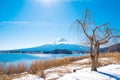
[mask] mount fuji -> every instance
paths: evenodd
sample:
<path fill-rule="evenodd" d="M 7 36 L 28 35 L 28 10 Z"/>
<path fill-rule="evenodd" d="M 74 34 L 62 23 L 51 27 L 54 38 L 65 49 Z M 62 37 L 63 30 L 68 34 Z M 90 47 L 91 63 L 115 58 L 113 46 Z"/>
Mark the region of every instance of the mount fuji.
<path fill-rule="evenodd" d="M 73 44 L 69 42 L 65 39 L 61 37 L 57 39 L 56 40 L 43 45 L 35 47 L 22 49 L 13 50 L 9 50 L 11 51 L 14 52 L 12 51 L 21 52 L 25 52 L 23 53 L 32 52 L 44 52 L 42 53 L 56 50 L 67 50 L 73 52 L 78 52 L 82 53 L 87 52 L 89 51 L 89 47 L 82 46 L 77 44 Z"/>

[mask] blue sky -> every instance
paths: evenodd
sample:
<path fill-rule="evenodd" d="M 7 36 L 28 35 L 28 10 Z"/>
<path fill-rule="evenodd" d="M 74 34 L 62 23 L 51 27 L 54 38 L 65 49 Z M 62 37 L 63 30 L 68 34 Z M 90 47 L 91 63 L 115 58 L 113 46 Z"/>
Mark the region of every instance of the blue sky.
<path fill-rule="evenodd" d="M 99 25 L 100 24 L 107 22 L 111 24 L 112 28 L 113 27 L 119 28 L 120 24 L 120 0 L 0 0 L 0 50 L 5 49 L 10 49 L 23 48 L 37 46 L 44 44 L 57 39 L 58 37 L 62 37 L 73 43 L 82 43 L 82 41 L 69 30 L 71 25 L 76 19 L 80 19 L 82 18 L 84 14 L 83 14 L 86 8 L 91 12 L 93 19 L 94 22 Z M 83 36 L 81 35 L 80 37 L 82 38 Z"/>

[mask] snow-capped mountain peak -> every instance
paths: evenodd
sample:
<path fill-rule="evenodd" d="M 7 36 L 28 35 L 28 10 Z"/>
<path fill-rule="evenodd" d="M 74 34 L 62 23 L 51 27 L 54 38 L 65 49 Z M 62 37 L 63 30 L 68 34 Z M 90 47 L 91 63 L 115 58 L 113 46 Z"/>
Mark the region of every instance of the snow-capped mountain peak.
<path fill-rule="evenodd" d="M 57 49 L 58 50 L 67 50 L 73 52 L 88 52 L 89 50 L 89 48 L 84 46 L 79 45 L 71 43 L 70 43 L 65 39 L 61 37 L 57 39 L 56 40 L 46 44 L 40 46 L 29 48 L 15 50 L 16 53 L 17 51 L 20 52 L 25 52 L 23 53 L 27 52 L 25 53 L 30 52 L 48 52 L 53 51 Z"/>
<path fill-rule="evenodd" d="M 58 38 L 54 41 L 47 43 L 50 44 L 72 44 L 70 43 L 65 39 L 61 37 Z"/>
<path fill-rule="evenodd" d="M 61 37 L 60 37 L 55 41 L 58 42 L 67 42 L 67 40 Z"/>

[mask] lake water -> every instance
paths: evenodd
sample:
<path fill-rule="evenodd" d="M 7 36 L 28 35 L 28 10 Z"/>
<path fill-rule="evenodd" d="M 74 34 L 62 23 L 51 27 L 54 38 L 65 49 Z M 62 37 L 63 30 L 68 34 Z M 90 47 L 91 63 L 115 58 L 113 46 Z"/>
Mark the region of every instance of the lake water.
<path fill-rule="evenodd" d="M 14 54 L 10 54 L 4 53 L 5 54 L 0 54 L 0 62 L 7 64 L 13 63 L 16 64 L 21 62 L 25 62 L 24 63 L 29 65 L 32 61 L 39 60 L 43 60 L 54 59 L 58 58 L 71 57 L 85 56 L 85 54 L 16 54 L 18 53 Z"/>

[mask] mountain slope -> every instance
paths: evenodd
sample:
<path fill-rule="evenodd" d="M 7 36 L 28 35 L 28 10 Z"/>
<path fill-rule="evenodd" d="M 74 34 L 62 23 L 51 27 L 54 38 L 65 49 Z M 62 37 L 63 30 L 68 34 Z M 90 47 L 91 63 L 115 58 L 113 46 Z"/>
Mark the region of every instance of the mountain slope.
<path fill-rule="evenodd" d="M 105 48 L 105 52 L 120 52 L 120 43 L 116 44 L 115 44 L 109 47 Z"/>
<path fill-rule="evenodd" d="M 73 52 L 78 52 L 82 53 L 85 52 L 89 52 L 89 48 L 84 46 L 79 45 L 70 43 L 65 39 L 60 37 L 61 38 L 59 38 L 56 40 L 48 43 L 41 46 L 40 46 L 29 48 L 22 49 L 12 50 L 7 51 L 6 49 L 6 52 L 14 53 L 12 52 L 17 53 L 15 52 L 20 53 L 34 52 L 44 52 L 42 53 L 47 52 L 48 52 L 56 50 L 67 50 Z"/>
<path fill-rule="evenodd" d="M 30 51 L 42 51 L 43 52 L 48 51 L 52 51 L 56 49 L 59 49 L 64 50 L 65 49 L 70 51 L 81 52 L 88 52 L 89 50 L 89 48 L 87 47 L 75 44 L 72 44 L 68 42 L 68 41 L 63 38 L 58 38 L 58 39 L 52 42 L 50 42 L 47 44 L 41 46 L 30 48 L 25 49 L 21 49 L 19 50 Z"/>
<path fill-rule="evenodd" d="M 120 43 L 116 44 L 115 44 L 111 46 L 104 48 L 101 49 L 101 52 L 120 52 Z"/>
<path fill-rule="evenodd" d="M 87 52 L 89 49 L 86 47 L 74 44 L 55 44 L 57 45 L 50 44 L 47 44 L 37 47 L 25 49 L 21 49 L 19 50 L 30 51 L 44 51 L 42 52 L 47 51 L 51 51 L 57 49 L 62 49 L 60 50 L 66 49 L 70 51 L 74 51 L 77 52 L 75 51 L 80 52 Z"/>

